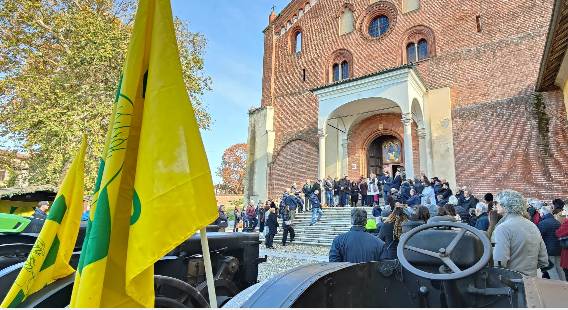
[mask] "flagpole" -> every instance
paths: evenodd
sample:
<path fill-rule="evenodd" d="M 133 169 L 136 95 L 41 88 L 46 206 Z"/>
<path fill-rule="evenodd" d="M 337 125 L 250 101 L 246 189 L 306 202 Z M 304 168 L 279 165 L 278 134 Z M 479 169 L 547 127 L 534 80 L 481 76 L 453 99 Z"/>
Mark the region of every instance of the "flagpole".
<path fill-rule="evenodd" d="M 209 298 L 210 308 L 217 308 L 216 294 L 212 269 L 212 265 L 210 255 L 208 243 L 206 232 L 206 227 L 200 229 L 201 244 L 204 261 L 206 278 Z"/>

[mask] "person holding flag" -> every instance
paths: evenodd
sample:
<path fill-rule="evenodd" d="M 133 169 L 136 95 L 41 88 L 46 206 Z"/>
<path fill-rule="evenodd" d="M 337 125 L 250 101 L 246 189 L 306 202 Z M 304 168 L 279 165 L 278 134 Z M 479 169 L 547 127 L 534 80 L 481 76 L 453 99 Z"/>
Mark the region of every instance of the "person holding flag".
<path fill-rule="evenodd" d="M 134 26 L 113 109 L 101 169 L 94 196 L 96 201 L 91 209 L 88 227 L 76 275 L 70 307 L 154 307 L 153 264 L 199 230 L 218 218 L 211 174 L 196 120 L 184 83 L 169 0 L 139 0 Z M 205 242 L 203 252 L 206 262 L 209 252 Z"/>
<path fill-rule="evenodd" d="M 65 176 L 43 226 L 31 251 L 28 256 L 24 265 L 1 304 L 2 308 L 17 307 L 29 296 L 56 280 L 71 275 L 75 270 L 70 266 L 69 262 L 72 255 L 80 227 L 81 215 L 83 210 L 84 178 L 84 160 L 87 144 L 83 136 L 82 145 Z"/>

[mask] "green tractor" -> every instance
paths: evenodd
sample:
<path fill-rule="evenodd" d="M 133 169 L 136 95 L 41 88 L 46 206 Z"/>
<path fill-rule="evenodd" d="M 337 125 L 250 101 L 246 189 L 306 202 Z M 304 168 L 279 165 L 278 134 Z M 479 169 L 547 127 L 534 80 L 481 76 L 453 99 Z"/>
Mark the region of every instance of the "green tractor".
<path fill-rule="evenodd" d="M 0 233 L 7 234 L 11 234 L 22 233 L 27 228 L 31 221 L 31 219 L 19 215 L 3 213 L 0 213 Z"/>

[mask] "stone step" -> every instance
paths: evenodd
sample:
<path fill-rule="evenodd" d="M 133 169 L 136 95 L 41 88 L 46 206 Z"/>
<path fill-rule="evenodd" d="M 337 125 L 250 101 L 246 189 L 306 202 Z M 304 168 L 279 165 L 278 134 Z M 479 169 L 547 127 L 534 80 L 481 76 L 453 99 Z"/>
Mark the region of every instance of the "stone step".
<path fill-rule="evenodd" d="M 294 243 L 311 245 L 330 246 L 334 238 L 340 234 L 348 231 L 351 227 L 351 214 L 352 208 L 344 208 L 323 208 L 323 214 L 319 222 L 310 226 L 311 218 L 311 210 L 303 213 L 296 213 L 294 225 L 296 236 Z M 371 217 L 372 211 L 372 207 L 365 207 L 369 217 Z"/>

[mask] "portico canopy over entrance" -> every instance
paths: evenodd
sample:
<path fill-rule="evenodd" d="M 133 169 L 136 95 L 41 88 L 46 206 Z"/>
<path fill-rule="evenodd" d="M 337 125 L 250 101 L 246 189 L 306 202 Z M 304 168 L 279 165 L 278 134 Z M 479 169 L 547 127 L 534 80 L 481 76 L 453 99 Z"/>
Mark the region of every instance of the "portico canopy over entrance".
<path fill-rule="evenodd" d="M 426 140 L 426 123 L 424 119 L 424 96 L 427 90 L 412 66 L 405 65 L 401 67 L 385 70 L 363 77 L 346 80 L 321 87 L 311 90 L 319 99 L 318 129 L 319 135 L 319 177 L 348 175 L 350 169 L 357 169 L 362 175 L 367 175 L 374 164 L 366 153 L 365 164 L 365 170 L 353 159 L 348 158 L 348 142 L 355 133 L 349 131 L 363 121 L 374 115 L 396 115 L 401 122 L 403 129 L 399 140 L 402 144 L 400 150 L 404 159 L 404 167 L 406 171 L 407 177 L 414 177 L 412 126 L 416 127 L 414 135 L 419 138 L 420 164 L 422 170 L 427 171 L 431 160 L 428 155 Z M 365 125 L 382 129 L 382 124 L 380 119 Z"/>

